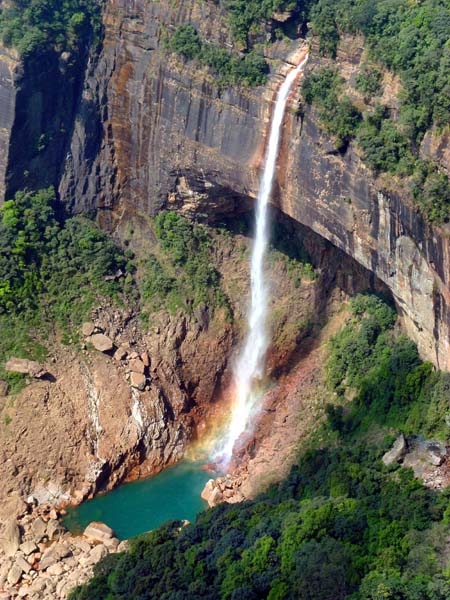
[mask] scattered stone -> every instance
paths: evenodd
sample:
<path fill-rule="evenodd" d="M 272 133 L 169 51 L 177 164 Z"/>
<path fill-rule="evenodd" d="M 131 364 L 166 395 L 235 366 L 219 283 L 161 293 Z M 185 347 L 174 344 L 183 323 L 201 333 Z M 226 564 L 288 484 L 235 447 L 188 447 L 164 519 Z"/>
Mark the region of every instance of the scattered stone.
<path fill-rule="evenodd" d="M 94 323 L 90 322 L 86 322 L 82 324 L 82 333 L 85 337 L 89 337 L 90 336 L 94 333 L 95 329 L 95 327 Z"/>
<path fill-rule="evenodd" d="M 48 567 L 47 572 L 47 573 L 51 575 L 58 576 L 62 575 L 65 571 L 63 566 L 61 562 L 57 562 Z"/>
<path fill-rule="evenodd" d="M 64 544 L 55 544 L 47 549 L 44 553 L 40 562 L 39 566 L 40 570 L 44 570 L 51 566 L 62 559 L 70 556 L 71 552 L 70 548 Z"/>
<path fill-rule="evenodd" d="M 39 517 L 33 522 L 31 530 L 32 529 L 33 538 L 36 544 L 37 544 L 43 539 L 46 534 L 47 526 L 45 522 L 43 521 L 41 517 Z"/>
<path fill-rule="evenodd" d="M 53 538 L 59 537 L 65 532 L 64 528 L 58 520 L 54 519 L 50 519 L 48 523 L 47 522 L 46 532 L 49 539 L 50 540 L 55 539 Z"/>
<path fill-rule="evenodd" d="M 201 497 L 208 502 L 209 507 L 213 507 L 219 504 L 223 501 L 223 496 L 220 490 L 216 481 L 211 478 L 206 484 L 201 494 Z"/>
<path fill-rule="evenodd" d="M 383 455 L 382 459 L 383 463 L 387 466 L 400 462 L 403 459 L 407 452 L 407 444 L 404 435 L 400 434 L 394 443 L 392 448 L 387 452 Z"/>
<path fill-rule="evenodd" d="M 135 359 L 139 357 L 138 353 L 134 351 L 130 353 L 129 358 L 131 359 Z"/>
<path fill-rule="evenodd" d="M 18 565 L 14 564 L 8 573 L 7 580 L 10 585 L 16 585 L 20 580 L 22 576 L 23 571 L 22 570 Z"/>
<path fill-rule="evenodd" d="M 116 351 L 114 354 L 114 359 L 117 361 L 121 361 L 127 358 L 127 350 L 124 346 L 120 346 Z"/>
<path fill-rule="evenodd" d="M 150 359 L 149 355 L 147 351 L 144 351 L 140 356 L 140 358 L 146 368 L 150 366 Z"/>
<path fill-rule="evenodd" d="M 108 554 L 108 551 L 104 544 L 100 544 L 95 546 L 94 546 L 90 552 L 89 557 L 92 562 L 91 564 L 95 564 L 98 562 Z"/>
<path fill-rule="evenodd" d="M 34 378 L 40 378 L 46 375 L 47 372 L 38 362 L 20 358 L 13 357 L 8 360 L 5 366 L 6 371 L 19 373 L 28 375 Z"/>
<path fill-rule="evenodd" d="M 21 537 L 19 528 L 15 519 L 9 519 L 6 523 L 3 531 L 0 535 L 0 546 L 3 550 L 7 557 L 13 556 L 17 551 L 20 545 Z"/>
<path fill-rule="evenodd" d="M 143 374 L 144 374 L 145 370 L 145 366 L 143 362 L 138 358 L 135 359 L 129 361 L 129 367 L 132 372 Z"/>
<path fill-rule="evenodd" d="M 51 509 L 49 515 L 50 519 L 57 520 L 58 518 L 58 514 L 55 508 Z"/>
<path fill-rule="evenodd" d="M 30 565 L 23 557 L 19 556 L 18 556 L 15 561 L 15 565 L 21 569 L 23 573 L 27 573 L 31 570 L 31 566 Z"/>
<path fill-rule="evenodd" d="M 132 372 L 130 375 L 130 382 L 131 386 L 141 391 L 145 390 L 146 379 L 145 375 L 144 375 L 140 373 Z"/>
<path fill-rule="evenodd" d="M 105 540 L 104 544 L 108 549 L 108 550 L 112 552 L 116 551 L 120 543 L 118 538 L 114 537 L 108 540 Z"/>
<path fill-rule="evenodd" d="M 9 387 L 8 382 L 2 379 L 0 379 L 0 397 L 5 397 L 8 395 Z"/>
<path fill-rule="evenodd" d="M 20 545 L 20 550 L 25 554 L 23 555 L 28 556 L 33 553 L 38 549 L 36 545 L 33 541 L 26 541 Z"/>
<path fill-rule="evenodd" d="M 110 352 L 113 348 L 113 343 L 111 339 L 107 336 L 103 334 L 95 334 L 90 337 L 90 341 L 96 350 L 103 352 Z"/>
<path fill-rule="evenodd" d="M 80 550 L 85 553 L 89 552 L 91 548 L 91 545 L 86 541 L 82 539 L 78 539 L 74 542 L 74 546 Z"/>
<path fill-rule="evenodd" d="M 117 548 L 117 552 L 124 552 L 128 550 L 129 546 L 128 540 L 124 540 L 120 542 Z"/>
<path fill-rule="evenodd" d="M 109 527 L 105 524 L 100 522 L 91 522 L 86 528 L 84 532 L 85 536 L 95 541 L 104 542 L 114 537 L 114 531 Z"/>

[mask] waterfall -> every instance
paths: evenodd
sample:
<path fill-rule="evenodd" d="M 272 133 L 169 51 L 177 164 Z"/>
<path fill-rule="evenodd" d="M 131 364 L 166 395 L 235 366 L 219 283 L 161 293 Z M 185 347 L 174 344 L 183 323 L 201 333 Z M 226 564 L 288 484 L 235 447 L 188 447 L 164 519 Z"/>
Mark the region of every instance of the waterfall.
<path fill-rule="evenodd" d="M 256 227 L 251 259 L 251 301 L 248 314 L 248 330 L 245 342 L 236 362 L 233 374 L 236 395 L 227 429 L 216 455 L 225 467 L 230 460 L 235 442 L 250 426 L 250 421 L 257 411 L 260 398 L 256 384 L 263 376 L 265 357 L 269 342 L 267 331 L 268 288 L 264 274 L 264 261 L 268 245 L 269 232 L 268 227 L 268 205 L 272 191 L 286 106 L 293 85 L 298 75 L 304 68 L 308 59 L 308 54 L 303 61 L 288 73 L 278 92 L 273 114 L 268 144 L 256 207 Z"/>

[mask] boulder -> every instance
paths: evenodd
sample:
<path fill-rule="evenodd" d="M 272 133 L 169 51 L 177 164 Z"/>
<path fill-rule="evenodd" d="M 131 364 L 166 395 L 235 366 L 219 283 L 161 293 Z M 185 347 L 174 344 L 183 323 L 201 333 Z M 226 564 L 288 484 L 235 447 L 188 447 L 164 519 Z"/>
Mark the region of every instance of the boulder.
<path fill-rule="evenodd" d="M 219 504 L 223 501 L 223 495 L 218 486 L 215 480 L 210 479 L 206 484 L 201 494 L 202 498 L 207 501 L 208 504 L 211 508 Z"/>
<path fill-rule="evenodd" d="M 99 544 L 95 546 L 94 546 L 90 552 L 89 554 L 89 558 L 94 562 L 94 564 L 98 562 L 108 554 L 108 551 L 104 544 Z"/>
<path fill-rule="evenodd" d="M 51 540 L 61 536 L 65 531 L 64 527 L 61 524 L 58 520 L 54 519 L 50 519 L 47 525 L 46 529 L 46 533 L 50 541 Z"/>
<path fill-rule="evenodd" d="M 120 361 L 124 360 L 127 356 L 127 350 L 124 346 L 120 346 L 116 351 L 114 354 L 114 358 L 116 361 Z"/>
<path fill-rule="evenodd" d="M 38 362 L 25 359 L 12 357 L 8 360 L 5 366 L 5 370 L 11 372 L 19 373 L 28 375 L 34 378 L 40 378 L 47 375 L 47 371 Z"/>
<path fill-rule="evenodd" d="M 137 373 L 144 374 L 145 370 L 145 366 L 143 362 L 138 358 L 134 359 L 129 361 L 129 367 L 131 371 Z"/>
<path fill-rule="evenodd" d="M 20 545 L 20 549 L 26 557 L 27 556 L 28 556 L 39 549 L 37 548 L 36 544 L 32 541 L 26 541 Z"/>
<path fill-rule="evenodd" d="M 95 327 L 94 323 L 90 322 L 86 322 L 82 324 L 82 329 L 81 327 L 82 334 L 86 337 L 90 337 L 93 333 L 94 335 Z"/>
<path fill-rule="evenodd" d="M 15 561 L 15 565 L 19 567 L 23 573 L 27 573 L 31 570 L 31 566 L 30 565 L 23 557 L 19 556 L 18 556 Z"/>
<path fill-rule="evenodd" d="M 108 550 L 113 552 L 117 550 L 118 547 L 120 542 L 118 538 L 114 537 L 108 540 L 105 540 L 104 544 L 108 549 Z"/>
<path fill-rule="evenodd" d="M 39 566 L 40 570 L 44 570 L 63 559 L 71 555 L 72 553 L 69 547 L 65 544 L 55 544 L 49 547 L 44 553 L 40 562 Z"/>
<path fill-rule="evenodd" d="M 91 522 L 86 528 L 84 532 L 84 536 L 95 541 L 101 542 L 103 543 L 108 540 L 114 537 L 114 531 L 109 527 L 105 524 L 100 522 Z"/>
<path fill-rule="evenodd" d="M 22 576 L 23 571 L 22 570 L 17 564 L 14 564 L 8 573 L 7 580 L 10 585 L 16 585 L 20 580 Z"/>
<path fill-rule="evenodd" d="M 143 391 L 145 387 L 146 382 L 146 378 L 143 374 L 135 372 L 130 373 L 130 382 L 131 386 L 141 391 Z"/>
<path fill-rule="evenodd" d="M 95 334 L 90 337 L 90 341 L 96 350 L 103 352 L 110 352 L 113 348 L 113 343 L 111 339 L 107 336 L 103 334 Z"/>
<path fill-rule="evenodd" d="M 31 528 L 34 542 L 37 544 L 43 539 L 46 534 L 47 528 L 47 524 L 43 521 L 41 517 L 34 520 Z"/>
<path fill-rule="evenodd" d="M 151 363 L 150 364 L 150 359 L 149 355 L 147 351 L 144 351 L 140 356 L 141 361 L 142 361 L 145 366 L 145 367 L 149 367 Z"/>
<path fill-rule="evenodd" d="M 57 562 L 47 568 L 47 573 L 54 576 L 59 576 L 63 574 L 64 572 L 64 567 L 62 563 L 61 562 Z"/>
<path fill-rule="evenodd" d="M 383 463 L 387 466 L 391 465 L 395 463 L 399 463 L 403 459 L 407 452 L 407 444 L 404 435 L 400 434 L 394 443 L 392 448 L 387 452 L 383 455 L 382 459 Z"/>
<path fill-rule="evenodd" d="M 6 523 L 2 533 L 0 535 L 0 546 L 5 554 L 9 557 L 13 556 L 19 548 L 21 539 L 21 536 L 19 528 L 15 519 L 9 519 Z"/>

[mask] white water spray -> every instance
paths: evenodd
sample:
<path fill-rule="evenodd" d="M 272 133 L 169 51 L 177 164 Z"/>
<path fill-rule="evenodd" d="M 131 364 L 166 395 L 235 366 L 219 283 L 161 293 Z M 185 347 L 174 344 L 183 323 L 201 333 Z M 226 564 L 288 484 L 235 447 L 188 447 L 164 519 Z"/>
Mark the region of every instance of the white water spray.
<path fill-rule="evenodd" d="M 291 89 L 298 75 L 304 68 L 308 59 L 307 55 L 300 64 L 289 72 L 279 90 L 276 100 L 265 159 L 264 168 L 257 201 L 255 237 L 251 260 L 251 303 L 248 315 L 248 331 L 245 343 L 239 356 L 234 371 L 234 378 L 236 397 L 232 409 L 229 425 L 216 456 L 226 466 L 230 460 L 235 442 L 251 426 L 250 421 L 257 411 L 260 395 L 254 384 L 263 377 L 264 361 L 269 341 L 266 329 L 268 298 L 268 288 L 264 275 L 264 260 L 268 245 L 268 226 L 267 222 L 268 204 L 271 196 L 276 169 L 284 116 Z"/>

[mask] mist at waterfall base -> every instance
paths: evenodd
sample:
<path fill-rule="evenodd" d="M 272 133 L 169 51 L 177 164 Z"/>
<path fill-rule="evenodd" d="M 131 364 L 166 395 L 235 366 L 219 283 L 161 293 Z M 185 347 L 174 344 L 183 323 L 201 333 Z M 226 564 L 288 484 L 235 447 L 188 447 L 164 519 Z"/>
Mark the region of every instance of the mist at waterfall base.
<path fill-rule="evenodd" d="M 304 68 L 308 60 L 308 53 L 297 67 L 291 70 L 287 75 L 277 94 L 258 197 L 256 211 L 255 235 L 251 259 L 251 299 L 247 318 L 248 329 L 244 344 L 238 356 L 233 373 L 233 386 L 235 398 L 232 404 L 230 418 L 225 430 L 218 441 L 213 453 L 213 461 L 225 470 L 231 459 L 236 442 L 246 432 L 251 433 L 251 424 L 259 409 L 263 393 L 261 384 L 264 375 L 265 359 L 269 343 L 269 337 L 267 329 L 267 320 L 269 288 L 265 278 L 264 265 L 269 242 L 268 207 L 272 192 L 276 169 L 285 112 L 291 90 L 298 76 Z"/>

